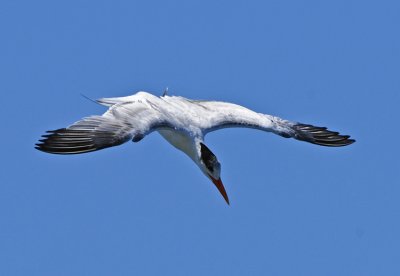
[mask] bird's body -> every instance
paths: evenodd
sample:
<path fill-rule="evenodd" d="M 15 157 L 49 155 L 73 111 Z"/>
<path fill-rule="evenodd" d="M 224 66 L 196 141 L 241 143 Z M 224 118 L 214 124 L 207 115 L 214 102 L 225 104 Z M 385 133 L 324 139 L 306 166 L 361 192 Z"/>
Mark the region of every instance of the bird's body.
<path fill-rule="evenodd" d="M 124 97 L 99 99 L 98 103 L 110 107 L 102 116 L 92 116 L 83 119 L 66 128 L 51 131 L 37 144 L 36 148 L 49 153 L 62 154 L 71 154 L 84 153 L 118 145 L 130 140 L 138 142 L 151 132 L 158 131 L 171 145 L 187 154 L 199 167 L 206 176 L 212 180 L 229 204 L 228 198 L 220 178 L 220 165 L 216 157 L 204 144 L 204 137 L 208 132 L 227 127 L 242 127 L 253 128 L 277 134 L 287 138 L 291 137 L 319 145 L 330 146 L 344 146 L 355 142 L 347 136 L 343 136 L 336 132 L 330 131 L 323 127 L 317 127 L 289 121 L 273 116 L 252 111 L 244 107 L 230 103 L 214 101 L 203 101 L 191 100 L 181 97 L 164 95 L 159 97 L 146 92 L 139 92 L 131 96 Z"/>

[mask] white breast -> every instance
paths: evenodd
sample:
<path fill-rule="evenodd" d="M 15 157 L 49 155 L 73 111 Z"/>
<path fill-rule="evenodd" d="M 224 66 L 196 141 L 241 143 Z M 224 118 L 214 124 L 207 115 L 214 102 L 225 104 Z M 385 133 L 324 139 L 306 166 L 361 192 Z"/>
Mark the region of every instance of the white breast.
<path fill-rule="evenodd" d="M 199 154 L 197 153 L 196 142 L 195 138 L 185 131 L 178 131 L 170 129 L 161 129 L 157 131 L 171 144 L 171 145 L 187 154 L 189 157 L 195 161 L 198 157 Z"/>

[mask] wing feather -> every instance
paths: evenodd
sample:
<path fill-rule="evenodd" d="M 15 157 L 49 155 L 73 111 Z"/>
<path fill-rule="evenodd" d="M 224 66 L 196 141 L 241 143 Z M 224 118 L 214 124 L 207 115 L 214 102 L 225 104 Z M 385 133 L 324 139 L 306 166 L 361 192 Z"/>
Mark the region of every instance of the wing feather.
<path fill-rule="evenodd" d="M 141 101 L 134 101 L 115 103 L 101 116 L 92 116 L 84 118 L 68 127 L 46 132 L 36 145 L 36 149 L 49 153 L 58 154 L 76 154 L 94 151 L 109 147 L 120 145 L 130 140 L 137 142 L 158 127 L 165 127 L 166 123 L 162 114 L 147 104 L 145 100 Z"/>
<path fill-rule="evenodd" d="M 321 127 L 289 121 L 275 116 L 255 112 L 239 105 L 229 103 L 212 101 L 191 101 L 194 103 L 202 107 L 207 115 L 204 126 L 206 133 L 217 130 L 222 128 L 237 127 L 252 128 L 274 133 L 286 138 L 295 138 L 295 139 L 323 146 L 335 147 L 346 146 L 356 142 L 347 135 L 342 135 L 338 132 L 329 130 L 325 127 Z"/>

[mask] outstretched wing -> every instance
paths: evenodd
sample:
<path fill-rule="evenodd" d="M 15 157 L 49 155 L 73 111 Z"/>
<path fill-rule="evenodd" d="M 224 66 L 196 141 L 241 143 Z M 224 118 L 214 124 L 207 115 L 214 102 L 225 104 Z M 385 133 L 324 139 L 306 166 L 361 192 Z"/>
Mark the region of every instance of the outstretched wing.
<path fill-rule="evenodd" d="M 339 132 L 331 131 L 324 127 L 317 127 L 312 125 L 299 123 L 286 120 L 274 116 L 255 112 L 239 105 L 229 103 L 213 101 L 193 101 L 192 103 L 196 104 L 202 108 L 206 117 L 202 126 L 206 133 L 223 128 L 238 127 L 252 128 L 274 133 L 286 138 L 292 138 L 323 146 L 329 146 L 334 147 L 350 145 L 355 142 L 349 135 L 340 135 Z"/>
<path fill-rule="evenodd" d="M 146 135 L 159 127 L 165 127 L 166 123 L 162 114 L 150 106 L 146 100 L 142 101 L 134 101 L 111 104 L 109 110 L 101 116 L 90 116 L 79 121 L 66 128 L 49 131 L 43 137 L 36 145 L 36 149 L 49 153 L 58 154 L 75 154 L 89 152 L 99 150 L 105 148 L 119 145 L 130 140 L 138 142 Z"/>

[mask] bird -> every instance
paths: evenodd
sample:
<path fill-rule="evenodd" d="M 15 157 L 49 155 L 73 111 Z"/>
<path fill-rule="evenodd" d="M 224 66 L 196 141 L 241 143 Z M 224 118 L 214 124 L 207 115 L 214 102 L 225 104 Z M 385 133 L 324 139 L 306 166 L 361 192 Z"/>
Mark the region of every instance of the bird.
<path fill-rule="evenodd" d="M 44 134 L 35 145 L 35 148 L 46 153 L 67 155 L 91 152 L 123 144 L 128 141 L 139 142 L 147 135 L 156 131 L 173 146 L 190 157 L 203 173 L 216 187 L 228 205 L 230 204 L 228 195 L 221 179 L 221 165 L 214 153 L 206 146 L 204 138 L 210 132 L 225 128 L 239 127 L 256 129 L 273 133 L 285 138 L 292 138 L 321 146 L 334 147 L 348 146 L 356 141 L 348 135 L 342 135 L 338 132 L 329 130 L 325 127 L 320 127 L 287 120 L 274 116 L 253 111 L 237 104 L 219 101 L 199 100 L 194 100 L 178 96 L 171 96 L 165 93 L 160 97 L 147 92 L 140 91 L 130 96 L 97 99 L 96 102 L 109 108 L 104 114 L 88 116 L 67 127 L 49 131 Z"/>

